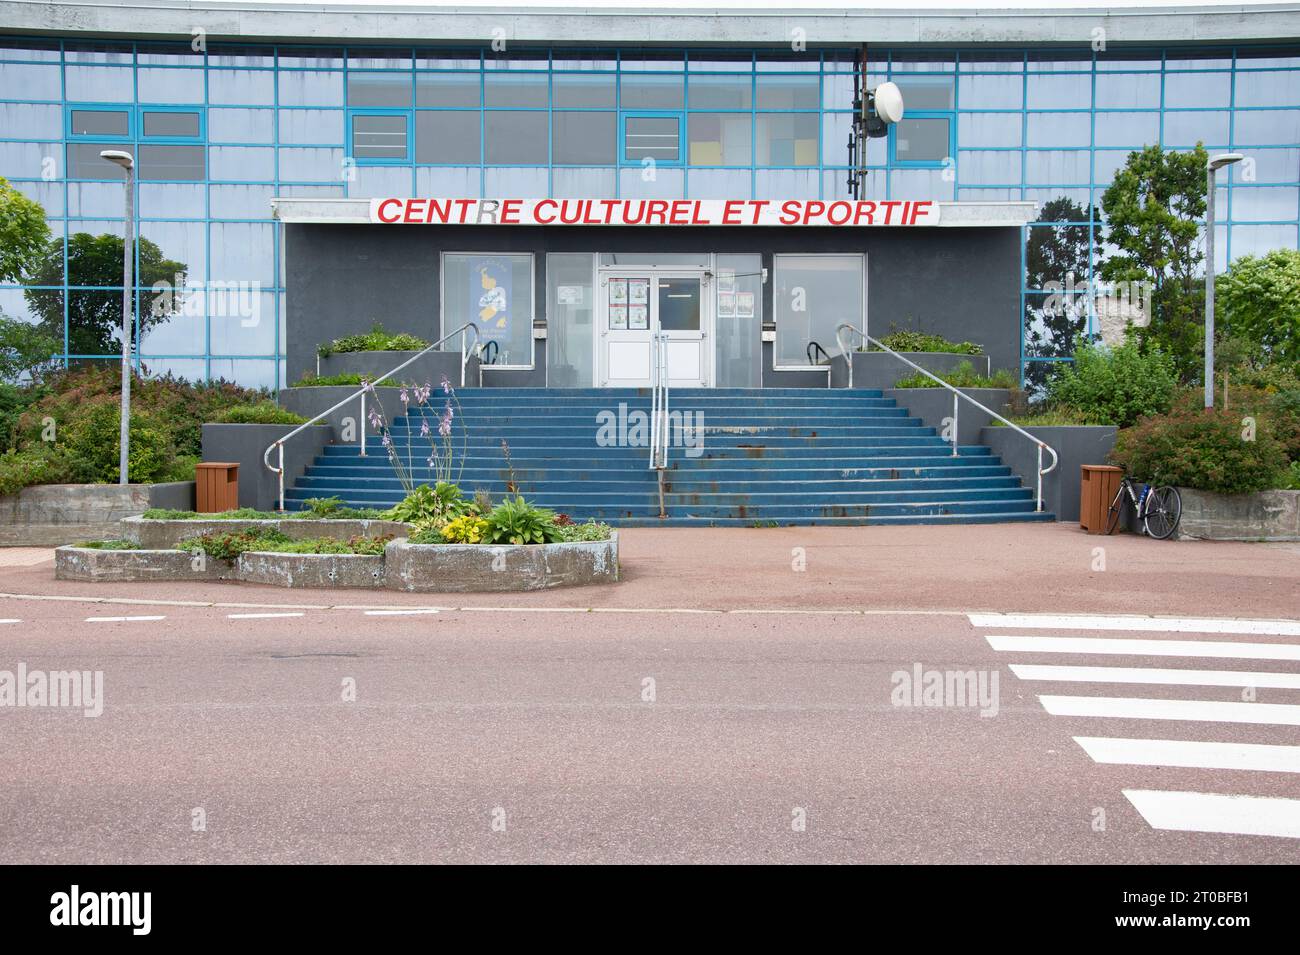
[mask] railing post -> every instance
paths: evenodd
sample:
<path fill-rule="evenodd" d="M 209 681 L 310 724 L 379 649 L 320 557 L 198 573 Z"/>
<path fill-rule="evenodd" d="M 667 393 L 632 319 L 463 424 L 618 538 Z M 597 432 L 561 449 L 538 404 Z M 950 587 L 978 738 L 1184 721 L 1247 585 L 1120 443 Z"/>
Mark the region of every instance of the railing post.
<path fill-rule="evenodd" d="M 366 411 L 366 392 L 363 390 L 360 395 L 360 456 L 365 457 L 367 452 L 366 447 L 367 420 Z"/>
<path fill-rule="evenodd" d="M 952 456 L 956 458 L 959 454 L 958 444 L 959 440 L 959 401 L 960 393 L 954 390 L 953 395 L 953 425 L 952 446 L 953 444 Z"/>
<path fill-rule="evenodd" d="M 1043 508 L 1043 497 L 1042 493 L 1043 475 L 1043 446 L 1040 442 L 1037 449 L 1037 479 L 1036 502 L 1036 512 L 1041 512 Z"/>
<path fill-rule="evenodd" d="M 278 487 L 279 509 L 282 513 L 285 509 L 284 468 L 284 446 L 282 441 L 278 443 Z"/>
<path fill-rule="evenodd" d="M 465 386 L 467 355 L 467 347 L 468 329 L 463 329 L 461 335 L 461 366 L 460 385 L 463 389 Z"/>

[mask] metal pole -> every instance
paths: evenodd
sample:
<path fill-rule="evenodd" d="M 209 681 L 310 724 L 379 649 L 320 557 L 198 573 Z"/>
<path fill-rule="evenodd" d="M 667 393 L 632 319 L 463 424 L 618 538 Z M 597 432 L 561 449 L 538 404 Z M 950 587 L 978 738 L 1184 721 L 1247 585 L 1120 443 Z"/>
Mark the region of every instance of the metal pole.
<path fill-rule="evenodd" d="M 1216 170 L 1212 165 L 1207 168 L 1206 282 L 1204 369 L 1204 405 L 1207 410 L 1212 410 L 1214 405 L 1214 380 L 1213 373 L 1214 351 L 1214 330 L 1215 248 L 1214 244 L 1215 232 L 1215 212 Z"/>
<path fill-rule="evenodd" d="M 129 484 L 129 434 L 133 308 L 134 209 L 133 196 L 133 168 L 129 166 L 125 168 L 125 203 L 124 226 L 122 346 L 122 372 L 120 428 L 119 483 L 123 485 Z"/>
<path fill-rule="evenodd" d="M 284 474 L 284 446 L 282 441 L 278 445 L 278 463 L 279 467 L 277 476 L 278 482 L 279 509 L 282 513 L 285 509 Z"/>
<path fill-rule="evenodd" d="M 366 457 L 366 431 L 367 427 L 366 406 L 366 392 L 363 390 L 360 396 L 360 457 Z"/>
<path fill-rule="evenodd" d="M 1040 442 L 1037 449 L 1037 479 L 1036 502 L 1036 511 L 1041 512 L 1043 508 L 1042 486 L 1043 478 L 1042 460 L 1043 452 L 1043 446 Z"/>
<path fill-rule="evenodd" d="M 952 456 L 956 458 L 959 454 L 958 446 L 959 434 L 959 393 L 954 390 L 953 397 L 953 432 L 952 441 L 953 449 Z"/>

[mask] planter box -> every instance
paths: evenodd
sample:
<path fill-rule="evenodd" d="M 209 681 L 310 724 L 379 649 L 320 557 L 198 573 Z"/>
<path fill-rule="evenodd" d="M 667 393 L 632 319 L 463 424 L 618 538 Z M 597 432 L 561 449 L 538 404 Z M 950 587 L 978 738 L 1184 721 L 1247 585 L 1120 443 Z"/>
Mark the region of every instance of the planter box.
<path fill-rule="evenodd" d="M 155 484 L 80 484 L 38 485 L 22 489 L 15 494 L 0 496 L 0 546 L 54 546 L 95 539 L 116 538 L 119 533 L 118 523 L 123 518 L 154 508 L 191 509 L 194 505 L 194 481 Z"/>
<path fill-rule="evenodd" d="M 900 407 L 906 408 L 911 416 L 920 418 L 925 426 L 934 428 L 942 435 L 946 424 L 945 419 L 952 419 L 954 395 L 946 389 L 937 386 L 932 388 L 898 389 L 884 389 L 885 397 L 894 398 Z M 958 428 L 958 444 L 969 445 L 980 443 L 981 431 L 994 420 L 990 415 L 959 399 Z M 994 411 L 1004 414 L 1010 397 L 1009 389 L 983 388 L 964 388 L 958 390 Z"/>
<path fill-rule="evenodd" d="M 278 530 L 295 540 L 321 537 L 343 540 L 356 536 L 406 535 L 410 529 L 405 523 L 390 521 L 346 519 L 302 519 L 296 518 L 257 520 L 237 520 L 214 518 L 187 520 L 152 520 L 136 516 L 122 520 L 119 529 L 109 536 L 129 540 L 147 549 L 161 549 L 174 548 L 184 541 L 208 533 L 229 533 L 255 528 Z"/>
<path fill-rule="evenodd" d="M 172 549 L 152 550 L 104 550 L 62 545 L 55 550 L 55 578 L 61 580 L 120 582 L 161 581 L 207 581 L 233 578 L 234 570 L 222 560 L 200 559 L 198 555 Z"/>
<path fill-rule="evenodd" d="M 235 576 L 242 581 L 291 588 L 381 588 L 385 582 L 385 557 L 381 555 L 329 554 L 300 554 L 265 552 L 245 552 L 238 557 Z"/>
<path fill-rule="evenodd" d="M 1052 511 L 1060 521 L 1079 522 L 1080 512 L 1081 465 L 1105 464 L 1114 443 L 1117 430 L 1114 426 L 1049 426 L 1025 428 L 1028 432 L 1054 449 L 1060 458 L 1057 467 L 1043 478 L 1044 510 Z M 1011 428 L 990 426 L 982 430 L 979 442 L 989 447 L 1021 478 L 1026 487 L 1035 489 L 1037 480 L 1037 446 Z M 1050 462 L 1050 456 L 1044 453 L 1044 467 Z"/>
<path fill-rule="evenodd" d="M 854 351 L 849 356 L 853 364 L 852 385 L 855 389 L 891 389 L 898 380 L 916 374 L 915 370 L 888 353 L 877 351 L 862 352 Z M 899 354 L 932 373 L 941 376 L 952 371 L 964 362 L 970 362 L 978 374 L 986 376 L 990 375 L 990 358 L 986 355 L 975 356 L 936 352 L 900 352 Z M 832 387 L 848 387 L 847 364 L 837 358 L 833 363 Z"/>
<path fill-rule="evenodd" d="M 391 589 L 419 592 L 480 592 L 525 591 L 591 584 L 612 583 L 618 581 L 617 532 L 608 541 L 564 543 L 540 545 L 413 545 L 399 538 L 386 547 L 385 562 L 386 586 Z"/>
<path fill-rule="evenodd" d="M 238 506 L 266 510 L 278 509 L 278 484 L 277 475 L 265 466 L 263 456 L 267 447 L 295 429 L 298 425 L 277 425 L 206 423 L 202 425 L 202 460 L 238 463 Z M 331 428 L 323 424 L 309 427 L 286 443 L 284 452 L 286 488 L 290 487 L 335 435 Z"/>
<path fill-rule="evenodd" d="M 1180 487 L 1182 514 L 1176 534 L 1177 539 L 1191 539 L 1237 541 L 1300 541 L 1300 490 L 1271 490 L 1235 495 L 1226 495 Z"/>
<path fill-rule="evenodd" d="M 432 351 L 420 358 L 394 376 L 398 384 L 430 384 L 437 390 L 444 375 L 456 388 L 477 386 L 479 382 L 478 361 L 471 356 L 466 364 L 464 382 L 462 386 L 459 339 L 452 339 L 458 345 L 455 351 Z M 341 374 L 357 374 L 378 380 L 403 363 L 418 355 L 419 351 L 373 351 L 369 352 L 343 352 L 320 357 L 318 363 L 319 375 L 325 377 Z"/>

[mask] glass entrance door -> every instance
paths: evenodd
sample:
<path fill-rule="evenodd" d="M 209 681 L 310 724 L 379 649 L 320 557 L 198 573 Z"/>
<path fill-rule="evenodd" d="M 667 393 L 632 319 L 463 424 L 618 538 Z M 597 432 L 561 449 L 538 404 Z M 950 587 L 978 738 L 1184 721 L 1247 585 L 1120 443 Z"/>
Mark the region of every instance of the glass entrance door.
<path fill-rule="evenodd" d="M 670 387 L 706 387 L 712 384 L 712 355 L 706 345 L 712 325 L 711 293 L 707 286 L 709 277 L 704 271 L 627 270 L 607 271 L 601 278 L 602 318 L 598 349 L 601 385 L 609 387 L 648 387 L 651 383 L 654 335 L 661 332 L 667 337 L 666 352 Z"/>

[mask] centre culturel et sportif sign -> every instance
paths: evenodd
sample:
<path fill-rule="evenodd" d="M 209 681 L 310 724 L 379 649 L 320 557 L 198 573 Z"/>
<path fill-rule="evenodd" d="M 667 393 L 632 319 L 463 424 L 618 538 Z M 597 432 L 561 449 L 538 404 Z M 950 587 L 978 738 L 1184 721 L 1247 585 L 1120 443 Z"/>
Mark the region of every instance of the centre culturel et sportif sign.
<path fill-rule="evenodd" d="M 933 200 L 854 200 L 661 199 L 375 198 L 370 200 L 369 220 L 378 224 L 491 225 L 666 226 L 831 226 L 835 227 L 898 226 L 930 226 L 939 225 L 940 205 Z"/>

